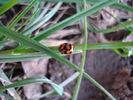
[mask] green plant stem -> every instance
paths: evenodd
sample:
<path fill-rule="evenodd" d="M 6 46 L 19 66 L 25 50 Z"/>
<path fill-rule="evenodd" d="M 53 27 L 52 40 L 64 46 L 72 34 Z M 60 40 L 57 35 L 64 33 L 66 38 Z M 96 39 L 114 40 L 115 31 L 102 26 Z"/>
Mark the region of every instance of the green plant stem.
<path fill-rule="evenodd" d="M 128 53 L 124 54 L 123 54 L 117 49 L 112 49 L 115 53 L 122 57 L 128 57 Z"/>
<path fill-rule="evenodd" d="M 133 46 L 133 42 L 115 42 L 111 43 L 99 43 L 91 44 L 87 44 L 87 50 L 91 50 L 102 49 L 121 49 L 127 47 L 132 47 Z M 40 51 L 30 48 L 29 49 L 25 49 L 15 50 L 15 49 L 3 51 L 0 52 L 0 55 L 8 55 L 19 54 L 34 53 L 38 52 Z M 74 45 L 74 53 L 79 53 L 77 51 L 83 50 L 83 45 L 81 44 L 79 45 Z M 53 46 L 55 47 L 50 47 L 48 48 L 55 52 L 58 53 L 59 53 L 58 46 Z"/>
<path fill-rule="evenodd" d="M 104 11 L 114 18 L 118 23 L 126 29 L 130 31 L 133 31 L 127 27 L 115 17 L 110 13 L 107 11 L 103 9 L 103 11 Z"/>
<path fill-rule="evenodd" d="M 81 62 L 80 69 L 79 73 L 80 73 L 78 77 L 77 83 L 73 94 L 72 100 L 77 100 L 79 91 L 80 89 L 80 87 L 82 80 L 84 69 L 85 61 L 86 57 L 87 43 L 87 35 L 88 37 L 87 32 L 87 19 L 85 16 L 84 20 L 83 24 L 84 22 L 84 38 L 83 36 L 84 39 L 83 50 Z M 86 8 L 86 0 L 83 0 L 84 11 Z"/>

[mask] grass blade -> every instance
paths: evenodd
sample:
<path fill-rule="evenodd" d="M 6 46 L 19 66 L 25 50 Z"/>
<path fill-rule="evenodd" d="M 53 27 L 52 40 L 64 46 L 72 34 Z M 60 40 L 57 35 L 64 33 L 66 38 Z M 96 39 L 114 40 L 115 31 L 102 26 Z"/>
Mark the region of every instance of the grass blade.
<path fill-rule="evenodd" d="M 35 53 L 39 52 L 39 51 L 32 49 L 24 49 L 22 50 L 9 50 L 1 52 L 0 53 L 0 63 L 7 62 L 12 62 L 23 61 L 35 59 L 42 58 L 49 58 L 51 57 L 45 54 L 32 54 L 33 53 Z M 127 47 L 131 47 L 133 46 L 133 42 L 116 42 L 111 43 L 99 43 L 91 44 L 87 44 L 87 50 L 91 50 L 95 49 L 93 50 L 100 49 L 121 49 Z M 78 53 L 83 49 L 83 45 L 74 45 L 74 53 L 72 54 Z M 56 53 L 61 56 L 66 56 L 64 55 L 63 55 L 59 52 L 57 48 L 58 48 L 57 46 L 55 47 L 49 47 L 49 49 L 50 49 Z M 124 53 L 126 54 L 122 54 L 119 52 L 116 53 L 123 57 L 127 57 L 128 56 L 128 52 Z M 24 53 L 32 53 L 27 55 L 20 55 L 22 52 L 22 54 Z M 11 54 L 16 54 L 14 55 Z"/>
<path fill-rule="evenodd" d="M 14 100 L 12 97 L 2 92 L 0 92 L 0 96 L 1 95 L 11 100 Z"/>
<path fill-rule="evenodd" d="M 16 4 L 19 0 L 11 0 L 8 2 L 0 8 L 0 15 L 4 13 Z"/>
<path fill-rule="evenodd" d="M 79 73 L 80 73 L 78 77 L 78 78 L 74 91 L 72 98 L 72 100 L 77 100 L 79 91 L 80 89 L 80 87 L 82 80 L 84 68 L 85 66 L 84 67 L 85 63 L 86 59 L 85 61 L 86 57 L 86 53 L 87 47 L 87 39 L 88 35 L 87 28 L 87 18 L 86 16 L 83 20 L 84 26 L 84 32 L 83 37 L 84 39 L 83 50 L 81 62 L 80 69 Z M 86 0 L 83 0 L 83 9 L 86 9 Z"/>
<path fill-rule="evenodd" d="M 33 77 L 32 77 L 25 79 L 19 81 L 9 85 L 0 87 L 0 90 L 3 90 L 16 87 L 22 86 L 30 84 L 37 83 L 41 82 L 50 84 L 54 89 L 58 95 L 62 95 L 63 91 L 63 88 L 60 86 L 54 83 L 45 77 L 41 76 L 35 76 Z"/>
<path fill-rule="evenodd" d="M 0 69 L 0 79 L 3 84 L 3 85 L 7 85 L 11 84 L 10 80 L 9 79 L 4 72 Z M 14 88 L 11 88 L 7 90 L 12 97 L 14 97 L 14 99 L 21 99 Z M 8 97 L 10 96 L 6 95 L 4 96 Z"/>

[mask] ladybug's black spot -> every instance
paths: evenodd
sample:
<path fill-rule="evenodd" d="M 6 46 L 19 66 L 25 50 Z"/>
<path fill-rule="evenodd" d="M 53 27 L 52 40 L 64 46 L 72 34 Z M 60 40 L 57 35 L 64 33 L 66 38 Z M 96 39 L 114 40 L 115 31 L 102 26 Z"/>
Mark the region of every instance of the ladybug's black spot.
<path fill-rule="evenodd" d="M 73 47 L 70 43 L 64 43 L 60 45 L 59 50 L 62 54 L 68 54 L 72 53 L 71 50 Z"/>

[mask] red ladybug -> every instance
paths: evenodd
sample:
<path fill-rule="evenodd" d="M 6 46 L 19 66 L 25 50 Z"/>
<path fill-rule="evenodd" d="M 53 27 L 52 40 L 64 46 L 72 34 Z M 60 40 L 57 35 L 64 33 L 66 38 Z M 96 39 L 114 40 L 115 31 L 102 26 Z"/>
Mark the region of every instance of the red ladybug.
<path fill-rule="evenodd" d="M 73 48 L 72 44 L 68 43 L 64 43 L 60 45 L 59 50 L 62 54 L 71 54 L 73 52 Z"/>

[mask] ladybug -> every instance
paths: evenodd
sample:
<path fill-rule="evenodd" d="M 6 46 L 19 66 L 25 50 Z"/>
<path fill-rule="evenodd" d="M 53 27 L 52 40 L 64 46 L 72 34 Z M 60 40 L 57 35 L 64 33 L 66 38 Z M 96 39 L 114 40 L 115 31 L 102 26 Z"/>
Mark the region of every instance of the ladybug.
<path fill-rule="evenodd" d="M 60 45 L 59 50 L 62 54 L 71 54 L 73 52 L 73 48 L 72 44 L 68 43 L 64 43 Z"/>

